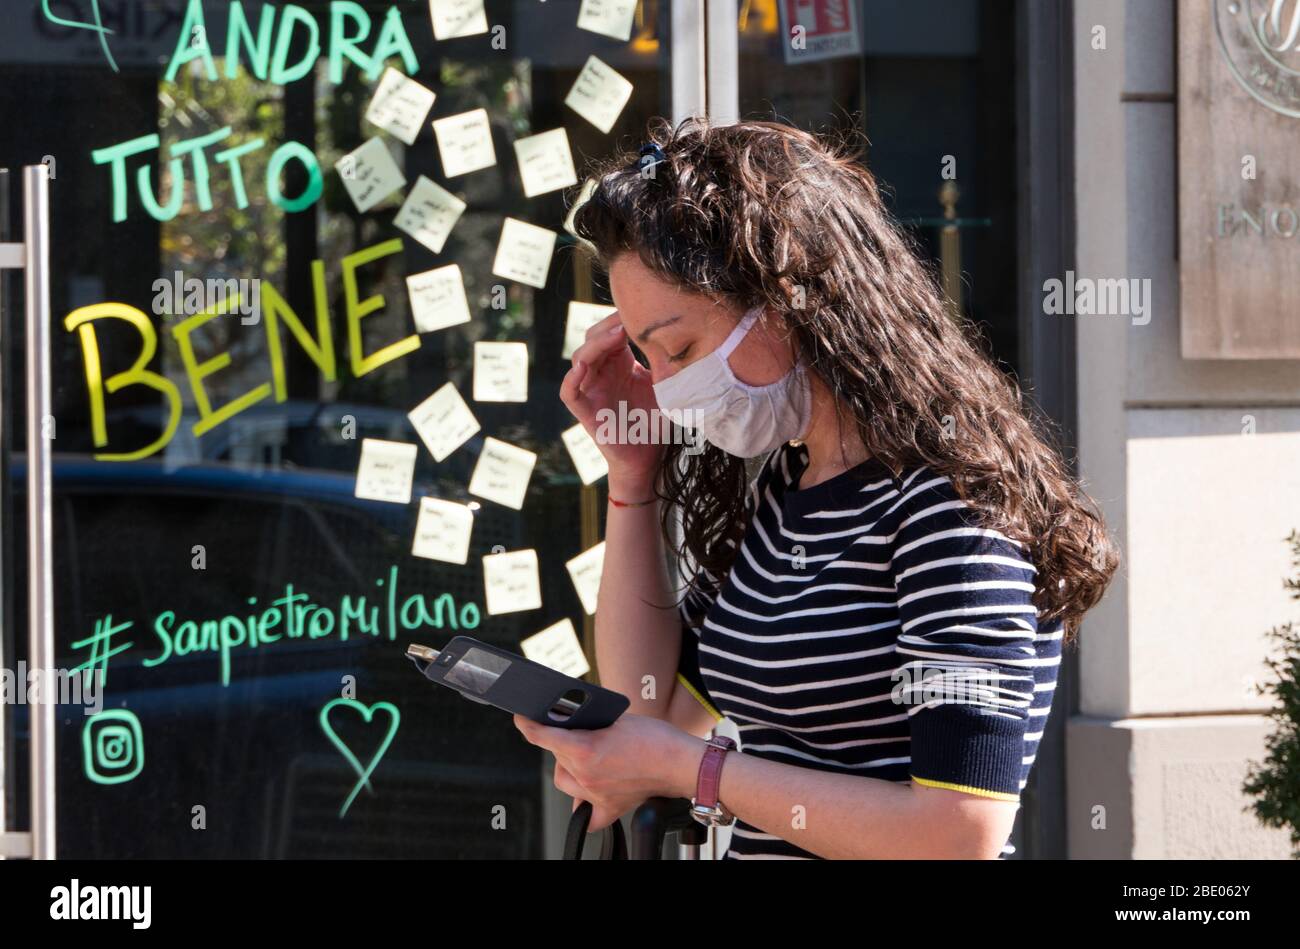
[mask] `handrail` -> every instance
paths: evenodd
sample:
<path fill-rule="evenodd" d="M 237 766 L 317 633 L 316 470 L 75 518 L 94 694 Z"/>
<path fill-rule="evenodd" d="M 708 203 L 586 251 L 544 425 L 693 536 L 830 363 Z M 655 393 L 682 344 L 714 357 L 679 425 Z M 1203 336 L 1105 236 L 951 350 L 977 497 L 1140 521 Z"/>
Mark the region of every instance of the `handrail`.
<path fill-rule="evenodd" d="M 47 431 L 47 420 L 52 419 L 50 392 L 49 168 L 43 164 L 24 168 L 24 233 L 23 254 L 26 330 L 26 418 L 29 477 L 27 500 L 28 528 L 28 623 L 30 663 L 37 670 L 52 671 L 55 666 L 52 568 L 51 433 Z M 31 734 L 30 761 L 30 855 L 36 859 L 54 859 L 56 855 L 55 814 L 55 703 L 44 697 L 30 707 Z M 21 839 L 5 833 L 6 844 L 21 854 Z"/>

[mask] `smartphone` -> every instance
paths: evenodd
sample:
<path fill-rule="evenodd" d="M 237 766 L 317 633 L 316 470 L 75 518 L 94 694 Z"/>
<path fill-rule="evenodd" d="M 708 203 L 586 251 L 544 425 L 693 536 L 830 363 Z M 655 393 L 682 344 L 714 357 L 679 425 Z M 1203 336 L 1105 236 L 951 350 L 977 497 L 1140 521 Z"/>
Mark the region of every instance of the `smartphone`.
<path fill-rule="evenodd" d="M 521 656 L 466 636 L 455 636 L 440 650 L 416 644 L 409 645 L 406 654 L 429 680 L 453 689 L 468 699 L 522 715 L 541 724 L 565 728 L 592 730 L 610 726 L 630 706 L 630 700 L 620 693 L 571 677 Z"/>

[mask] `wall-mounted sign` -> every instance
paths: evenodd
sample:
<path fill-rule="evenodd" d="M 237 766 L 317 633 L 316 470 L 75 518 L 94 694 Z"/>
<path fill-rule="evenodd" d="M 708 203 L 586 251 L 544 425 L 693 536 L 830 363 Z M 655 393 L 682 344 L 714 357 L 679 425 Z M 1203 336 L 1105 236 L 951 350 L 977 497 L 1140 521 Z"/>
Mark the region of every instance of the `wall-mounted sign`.
<path fill-rule="evenodd" d="M 860 30 L 856 0 L 780 0 L 780 9 L 785 63 L 794 64 L 861 54 Z"/>
<path fill-rule="evenodd" d="M 1300 359 L 1300 157 L 1300 0 L 1212 0 L 1179 5 L 1179 184 L 1181 352 L 1186 359 Z"/>
<path fill-rule="evenodd" d="M 1215 0 L 1215 28 L 1224 59 L 1241 88 L 1269 109 L 1294 118 L 1300 118 L 1300 4 L 1290 0 Z"/>

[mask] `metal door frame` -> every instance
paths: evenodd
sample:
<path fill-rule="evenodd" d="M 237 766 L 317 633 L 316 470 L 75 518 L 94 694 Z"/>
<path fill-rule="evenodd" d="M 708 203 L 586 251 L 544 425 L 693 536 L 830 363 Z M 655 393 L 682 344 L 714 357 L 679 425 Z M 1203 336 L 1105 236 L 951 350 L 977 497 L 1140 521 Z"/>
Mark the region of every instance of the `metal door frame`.
<path fill-rule="evenodd" d="M 1022 385 L 1048 418 L 1058 426 L 1068 468 L 1076 475 L 1077 401 L 1076 321 L 1043 317 L 1041 289 L 1048 278 L 1059 278 L 1075 264 L 1074 161 L 1073 0 L 1016 0 L 1018 162 L 1022 173 L 1018 204 L 1018 255 L 1020 267 L 1019 335 L 1023 372 Z M 1062 652 L 1053 711 L 1046 724 L 1023 806 L 1020 856 L 1029 859 L 1064 859 L 1068 857 L 1066 822 L 1066 720 L 1078 713 L 1078 652 L 1072 648 Z"/>
<path fill-rule="evenodd" d="M 46 437 L 44 420 L 52 418 L 50 378 L 49 167 L 43 164 L 23 168 L 23 242 L 0 244 L 0 270 L 21 269 L 24 274 L 26 348 L 26 471 L 28 595 L 27 623 L 30 667 L 43 676 L 55 668 L 54 642 L 50 439 Z M 7 788 L 5 737 L 8 726 L 8 706 L 0 706 L 0 858 L 19 857 L 56 858 L 56 815 L 55 704 L 41 687 L 39 702 L 27 704 L 30 721 L 30 831 L 9 831 L 6 810 Z M 8 188 L 8 170 L 0 174 L 0 187 Z M 3 641 L 0 637 L 0 666 L 4 665 Z M 0 403 L 0 425 L 7 407 Z M 0 326 L 0 345 L 6 343 Z"/>

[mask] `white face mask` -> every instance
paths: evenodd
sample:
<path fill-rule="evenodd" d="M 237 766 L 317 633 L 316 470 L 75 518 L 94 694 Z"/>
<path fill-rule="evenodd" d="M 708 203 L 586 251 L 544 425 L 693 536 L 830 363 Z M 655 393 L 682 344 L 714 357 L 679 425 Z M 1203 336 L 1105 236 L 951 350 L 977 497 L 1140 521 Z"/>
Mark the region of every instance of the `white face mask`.
<path fill-rule="evenodd" d="M 653 386 L 659 407 L 676 422 L 686 428 L 697 428 L 708 441 L 727 453 L 744 458 L 765 454 L 784 442 L 804 437 L 811 418 L 811 388 L 805 367 L 799 361 L 779 380 L 768 385 L 751 386 L 737 379 L 728 362 L 728 358 L 756 321 L 763 308 L 762 303 L 748 311 L 733 331 L 714 351 Z"/>

